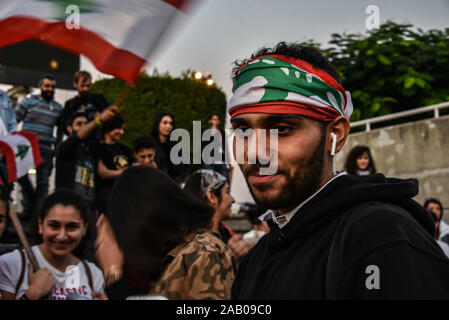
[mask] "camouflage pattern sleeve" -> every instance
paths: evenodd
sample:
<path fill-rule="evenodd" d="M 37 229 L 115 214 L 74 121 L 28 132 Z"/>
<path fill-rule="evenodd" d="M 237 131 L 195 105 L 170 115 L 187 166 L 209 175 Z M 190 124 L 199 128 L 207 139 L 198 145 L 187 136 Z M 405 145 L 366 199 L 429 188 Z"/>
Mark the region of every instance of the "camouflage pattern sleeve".
<path fill-rule="evenodd" d="M 235 260 L 230 251 L 218 238 L 212 239 L 216 236 L 205 234 L 200 234 L 192 241 L 181 250 L 167 268 L 161 278 L 155 286 L 154 293 L 162 295 L 170 299 L 182 300 L 195 299 L 199 300 L 208 299 L 230 299 L 231 295 L 231 289 L 235 276 Z"/>

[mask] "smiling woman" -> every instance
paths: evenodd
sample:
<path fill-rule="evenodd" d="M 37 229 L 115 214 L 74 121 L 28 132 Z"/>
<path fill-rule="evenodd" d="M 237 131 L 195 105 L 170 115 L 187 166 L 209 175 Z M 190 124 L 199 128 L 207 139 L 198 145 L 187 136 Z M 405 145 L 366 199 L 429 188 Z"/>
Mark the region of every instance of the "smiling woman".
<path fill-rule="evenodd" d="M 89 224 L 88 220 L 89 214 L 86 202 L 77 194 L 69 190 L 61 189 L 46 198 L 43 203 L 37 219 L 37 245 L 33 246 L 32 250 L 38 262 L 40 269 L 34 272 L 30 267 L 29 262 L 22 251 L 17 250 L 0 257 L 0 291 L 3 299 L 39 300 L 48 297 L 54 300 L 67 300 L 71 294 L 83 295 L 87 299 L 91 299 L 91 292 L 104 292 L 104 280 L 101 272 L 94 264 L 82 260 L 88 239 L 87 238 Z"/>

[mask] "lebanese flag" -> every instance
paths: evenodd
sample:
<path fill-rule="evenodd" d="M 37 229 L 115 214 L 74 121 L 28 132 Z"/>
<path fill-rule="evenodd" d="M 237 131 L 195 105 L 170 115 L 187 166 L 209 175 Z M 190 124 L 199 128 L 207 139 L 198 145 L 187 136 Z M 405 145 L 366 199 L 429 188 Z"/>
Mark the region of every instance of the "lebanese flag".
<path fill-rule="evenodd" d="M 8 182 L 10 183 L 27 174 L 29 170 L 37 167 L 41 164 L 42 160 L 39 147 L 38 137 L 31 133 L 23 131 L 18 132 L 16 131 L 4 136 L 0 137 L 0 151 L 5 156 L 8 173 Z M 1 179 L 0 183 L 3 183 Z"/>
<path fill-rule="evenodd" d="M 136 83 L 143 67 L 152 50 L 177 13 L 186 8 L 189 0 L 21 0 L 0 0 L 0 48 L 9 45 L 32 39 L 36 39 L 68 51 L 86 56 L 96 67 L 100 71 L 120 78 L 130 83 Z M 79 7 L 79 26 L 74 15 L 73 5 Z"/>

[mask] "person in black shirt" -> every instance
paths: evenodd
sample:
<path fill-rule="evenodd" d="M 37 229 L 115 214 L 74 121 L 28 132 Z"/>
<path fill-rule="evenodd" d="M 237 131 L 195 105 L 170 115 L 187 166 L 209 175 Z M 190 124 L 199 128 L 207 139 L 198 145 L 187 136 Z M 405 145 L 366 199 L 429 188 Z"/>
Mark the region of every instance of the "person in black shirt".
<path fill-rule="evenodd" d="M 334 172 L 334 156 L 343 148 L 350 131 L 350 118 L 353 108 L 349 93 L 341 86 L 338 72 L 323 54 L 314 48 L 295 43 L 280 42 L 273 48 L 261 48 L 249 58 L 235 62 L 233 77 L 235 88 L 228 109 L 236 135 L 235 148 L 243 145 L 243 157 L 239 164 L 252 195 L 261 210 L 269 210 L 260 218 L 268 222 L 270 230 L 249 252 L 239 266 L 232 288 L 232 298 L 239 300 L 269 300 L 366 299 L 370 300 L 449 299 L 449 261 L 434 238 L 435 226 L 430 215 L 413 199 L 419 192 L 418 181 L 414 179 L 387 178 L 379 173 L 362 177 Z M 243 133 L 253 136 L 266 133 L 269 129 L 270 135 L 261 135 L 268 143 L 262 147 L 257 143 L 246 143 Z M 267 173 L 267 164 L 260 160 L 268 158 L 266 145 L 270 146 L 270 161 L 276 169 Z"/>
<path fill-rule="evenodd" d="M 131 149 L 124 145 L 118 142 L 124 133 L 125 123 L 125 119 L 119 114 L 115 114 L 114 117 L 103 125 L 103 139 L 101 142 L 97 143 L 94 149 L 97 162 L 96 201 L 100 213 L 104 213 L 106 208 L 107 201 L 115 181 L 127 167 L 131 166 L 134 161 L 133 153 Z"/>
<path fill-rule="evenodd" d="M 90 144 L 86 140 L 90 135 L 101 123 L 105 123 L 114 117 L 117 107 L 113 106 L 106 109 L 93 120 L 88 122 L 86 112 L 77 112 L 73 114 L 66 129 L 70 136 L 58 146 L 56 154 L 56 189 L 61 188 L 67 188 L 73 190 L 85 198 L 89 203 L 93 205 L 95 201 L 94 194 L 94 179 L 96 164 L 95 159 L 91 151 Z"/>
<path fill-rule="evenodd" d="M 176 165 L 171 161 L 170 156 L 171 149 L 177 143 L 170 140 L 170 136 L 175 127 L 175 121 L 174 116 L 168 113 L 161 113 L 156 116 L 151 134 L 151 136 L 155 139 L 157 147 L 155 160 L 158 168 L 166 173 L 180 185 L 184 183 L 191 171 L 190 165 L 181 163 Z"/>
<path fill-rule="evenodd" d="M 141 165 L 148 166 L 153 168 L 157 168 L 157 165 L 155 161 L 156 151 L 156 144 L 154 140 L 151 136 L 138 136 L 133 142 L 134 155 L 137 160 L 136 165 Z"/>
<path fill-rule="evenodd" d="M 205 147 L 215 139 L 219 142 L 218 155 L 215 155 L 215 149 L 209 156 L 213 158 L 213 162 L 204 164 L 204 168 L 207 169 L 213 170 L 219 173 L 224 176 L 229 183 L 230 164 L 226 164 L 226 156 L 227 152 L 226 143 L 226 135 L 224 130 L 220 127 L 221 119 L 219 114 L 213 111 L 208 117 L 208 122 L 210 126 L 208 129 L 212 130 L 213 137 L 210 138 L 210 141 L 202 141 L 202 152 Z"/>
<path fill-rule="evenodd" d="M 63 113 L 61 119 L 64 128 L 67 128 L 67 123 L 70 119 L 71 115 L 76 112 L 82 111 L 86 113 L 88 121 L 90 121 L 94 119 L 97 112 L 101 112 L 109 106 L 108 102 L 104 96 L 100 94 L 94 94 L 89 92 L 90 88 L 91 88 L 92 78 L 89 72 L 85 71 L 77 71 L 74 76 L 74 87 L 77 89 L 78 93 L 76 96 L 66 102 Z M 69 134 L 67 131 L 64 133 Z"/>

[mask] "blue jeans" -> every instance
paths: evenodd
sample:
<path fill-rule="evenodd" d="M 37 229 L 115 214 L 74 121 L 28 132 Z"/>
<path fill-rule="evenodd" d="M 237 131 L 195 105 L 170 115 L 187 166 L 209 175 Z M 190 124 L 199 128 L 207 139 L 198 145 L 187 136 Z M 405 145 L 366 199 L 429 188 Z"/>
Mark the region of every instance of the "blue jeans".
<path fill-rule="evenodd" d="M 53 151 L 46 149 L 40 148 L 41 158 L 42 156 L 42 162 L 36 169 L 36 189 L 34 189 L 29 179 L 28 174 L 18 179 L 18 183 L 19 183 L 22 189 L 24 211 L 24 215 L 28 216 L 33 213 L 35 208 L 40 202 L 44 198 L 48 195 L 49 185 L 49 178 L 51 174 L 53 167 Z"/>

